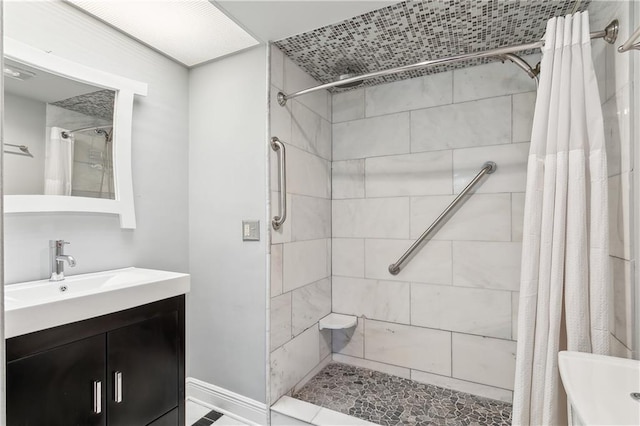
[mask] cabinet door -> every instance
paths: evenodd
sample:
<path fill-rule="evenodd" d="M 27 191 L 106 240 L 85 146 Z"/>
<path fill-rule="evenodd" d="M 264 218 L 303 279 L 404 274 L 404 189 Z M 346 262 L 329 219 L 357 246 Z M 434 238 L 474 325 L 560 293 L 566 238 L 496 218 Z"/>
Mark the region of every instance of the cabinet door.
<path fill-rule="evenodd" d="M 105 365 L 106 344 L 104 334 L 68 344 L 7 363 L 7 424 L 12 426 L 33 425 L 75 425 L 82 426 L 106 424 L 105 407 L 106 398 Z"/>
<path fill-rule="evenodd" d="M 171 312 L 107 333 L 107 370 L 110 392 L 108 406 L 109 426 L 117 426 L 146 425 L 178 406 L 179 349 L 178 318 L 177 312 Z"/>
<path fill-rule="evenodd" d="M 164 415 L 150 424 L 149 426 L 179 426 L 179 408 L 176 408 Z"/>

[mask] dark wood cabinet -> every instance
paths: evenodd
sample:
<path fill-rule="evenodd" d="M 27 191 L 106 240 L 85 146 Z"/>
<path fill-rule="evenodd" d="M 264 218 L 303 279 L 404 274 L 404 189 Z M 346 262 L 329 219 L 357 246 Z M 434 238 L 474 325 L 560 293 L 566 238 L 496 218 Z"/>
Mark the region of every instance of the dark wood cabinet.
<path fill-rule="evenodd" d="M 8 339 L 7 344 L 7 422 L 8 426 L 47 425 L 111 425 L 116 426 L 183 425 L 185 420 L 184 321 L 184 295 L 120 312 Z"/>
<path fill-rule="evenodd" d="M 104 395 L 94 394 L 93 383 L 105 384 L 105 340 L 103 336 L 97 336 L 78 341 L 10 362 L 7 371 L 7 421 L 8 425 L 99 425 L 106 425 L 105 416 L 94 411 L 94 397 L 100 397 L 100 407 L 104 406 L 105 400 Z"/>
<path fill-rule="evenodd" d="M 149 425 L 150 426 L 173 426 L 179 422 L 179 413 L 177 408 L 164 415 Z"/>
<path fill-rule="evenodd" d="M 176 362 L 178 351 L 176 338 L 177 332 L 177 319 L 175 313 L 171 313 L 107 333 L 107 344 L 108 352 L 107 369 L 110 373 L 109 379 L 113 391 L 108 403 L 108 413 L 109 425 L 117 426 L 146 425 L 178 406 L 178 390 L 175 385 L 178 380 L 178 366 Z M 116 390 L 120 387 L 118 398 L 121 402 L 116 402 Z M 117 374 L 120 378 L 119 384 L 115 383 Z"/>

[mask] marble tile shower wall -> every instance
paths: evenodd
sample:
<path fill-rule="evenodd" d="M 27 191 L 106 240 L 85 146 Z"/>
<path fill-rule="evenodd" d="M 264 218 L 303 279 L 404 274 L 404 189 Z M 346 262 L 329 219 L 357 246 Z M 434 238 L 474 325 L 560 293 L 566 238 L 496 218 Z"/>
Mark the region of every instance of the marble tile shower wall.
<path fill-rule="evenodd" d="M 634 330 L 633 313 L 633 291 L 632 287 L 634 282 L 633 263 L 636 258 L 632 250 L 632 231 L 631 222 L 633 217 L 631 199 L 633 180 L 633 159 L 631 141 L 631 109 L 632 78 L 629 69 L 631 56 L 617 53 L 613 47 L 604 43 L 592 43 L 592 52 L 602 103 L 608 166 L 610 255 L 613 289 L 613 297 L 610 306 L 611 353 L 615 356 L 633 358 L 633 335 L 638 336 L 638 330 Z M 618 40 L 627 40 L 629 36 L 629 29 L 635 27 L 631 21 L 630 1 L 595 2 L 591 8 L 592 28 L 604 25 L 617 17 L 620 21 L 620 32 Z M 634 354 L 637 359 L 640 354 Z"/>
<path fill-rule="evenodd" d="M 272 45 L 270 113 L 271 134 L 284 142 L 287 154 L 287 190 L 288 218 L 280 231 L 271 230 L 271 276 L 270 345 L 271 403 L 276 402 L 280 396 L 290 393 L 294 387 L 329 361 L 331 353 L 331 334 L 327 330 L 319 331 L 318 320 L 331 312 L 331 101 L 328 91 L 318 92 L 289 101 L 286 107 L 280 107 L 274 97 L 281 89 L 289 93 L 319 84 Z M 270 160 L 273 213 L 278 214 L 279 185 L 277 173 L 279 160 L 272 151 Z"/>
<path fill-rule="evenodd" d="M 514 380 L 516 325 L 526 167 L 535 98 L 535 83 L 514 65 L 495 63 L 333 94 L 332 311 L 360 317 L 354 332 L 333 332 L 333 359 L 417 380 L 510 402 Z M 467 184 L 488 159 L 498 164 L 498 170 L 489 176 L 397 276 L 389 275 L 388 265 L 396 260 Z"/>

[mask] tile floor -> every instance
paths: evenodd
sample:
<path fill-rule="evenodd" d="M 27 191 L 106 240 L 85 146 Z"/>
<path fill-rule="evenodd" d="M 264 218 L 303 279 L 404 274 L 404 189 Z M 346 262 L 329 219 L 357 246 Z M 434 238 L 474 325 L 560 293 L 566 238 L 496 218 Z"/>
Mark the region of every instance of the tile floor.
<path fill-rule="evenodd" d="M 190 400 L 187 400 L 186 407 L 186 425 L 191 426 L 208 426 L 215 423 L 215 426 L 244 426 L 249 425 L 230 416 L 223 414 Z"/>
<path fill-rule="evenodd" d="M 293 396 L 298 399 L 385 426 L 405 425 L 409 426 L 434 425 L 511 425 L 511 404 L 417 382 L 375 371 L 344 364 L 330 363 Z"/>

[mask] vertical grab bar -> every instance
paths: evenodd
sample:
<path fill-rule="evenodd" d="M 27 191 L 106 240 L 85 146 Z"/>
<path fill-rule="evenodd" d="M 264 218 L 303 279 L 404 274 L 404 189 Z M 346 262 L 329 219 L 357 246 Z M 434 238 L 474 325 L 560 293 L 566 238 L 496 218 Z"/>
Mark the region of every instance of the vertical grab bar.
<path fill-rule="evenodd" d="M 285 221 L 287 216 L 286 195 L 286 158 L 285 145 L 275 136 L 271 138 L 270 145 L 273 150 L 280 153 L 279 168 L 280 195 L 279 202 L 280 216 L 273 216 L 272 225 L 275 230 L 279 229 Z"/>
<path fill-rule="evenodd" d="M 389 265 L 388 270 L 390 274 L 397 275 L 400 271 L 402 265 L 422 243 L 427 237 L 441 222 L 449 213 L 471 189 L 484 175 L 493 173 L 497 168 L 496 162 L 489 161 L 484 163 L 481 170 L 435 220 L 423 233 L 395 263 Z"/>

